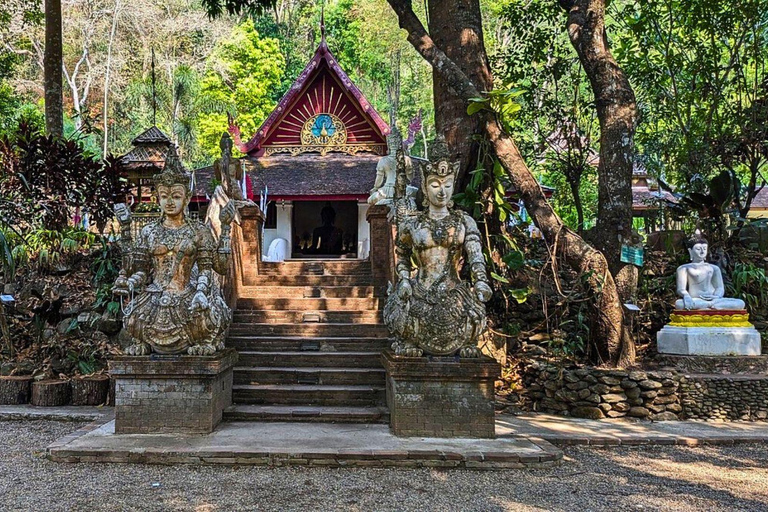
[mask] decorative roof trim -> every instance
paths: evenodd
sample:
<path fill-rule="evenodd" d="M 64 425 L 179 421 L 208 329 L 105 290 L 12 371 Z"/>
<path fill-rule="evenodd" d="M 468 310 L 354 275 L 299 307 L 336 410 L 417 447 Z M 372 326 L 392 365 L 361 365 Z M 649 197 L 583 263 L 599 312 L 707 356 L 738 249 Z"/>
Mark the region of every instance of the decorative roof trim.
<path fill-rule="evenodd" d="M 357 106 L 366 116 L 367 114 L 384 137 L 389 133 L 389 126 L 380 116 L 361 92 L 339 65 L 336 58 L 330 51 L 323 36 L 313 57 L 269 116 L 259 128 L 254 136 L 248 142 L 242 143 L 240 129 L 234 124 L 234 120 L 230 115 L 228 131 L 232 136 L 238 150 L 247 154 L 253 154 L 261 150 L 260 143 L 267 137 L 278 121 L 309 84 L 323 61 L 327 64 L 330 71 L 334 73 L 335 77 L 345 90 L 357 101 Z"/>

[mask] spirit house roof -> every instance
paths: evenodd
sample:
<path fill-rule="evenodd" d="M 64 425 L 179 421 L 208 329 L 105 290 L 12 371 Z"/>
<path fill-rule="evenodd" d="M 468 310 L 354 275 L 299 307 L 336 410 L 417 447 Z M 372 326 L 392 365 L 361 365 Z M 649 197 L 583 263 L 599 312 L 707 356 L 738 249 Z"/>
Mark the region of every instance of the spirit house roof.
<path fill-rule="evenodd" d="M 340 67 L 323 37 L 316 53 L 271 114 L 249 141 L 242 142 L 238 127 L 231 123 L 229 128 L 238 149 L 252 157 L 264 157 L 279 153 L 289 153 L 293 155 L 309 152 L 319 153 L 324 156 L 329 152 L 339 152 L 354 155 L 360 152 L 386 154 L 386 137 L 390 128 Z"/>

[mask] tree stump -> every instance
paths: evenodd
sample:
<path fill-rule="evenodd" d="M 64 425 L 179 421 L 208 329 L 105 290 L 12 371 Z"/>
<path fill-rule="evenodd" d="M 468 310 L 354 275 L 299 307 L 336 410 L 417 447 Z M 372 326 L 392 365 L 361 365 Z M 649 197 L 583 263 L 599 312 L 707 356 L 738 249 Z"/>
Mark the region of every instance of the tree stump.
<path fill-rule="evenodd" d="M 37 406 L 44 406 L 46 407 L 68 405 L 71 395 L 71 389 L 69 381 L 65 380 L 44 380 L 32 382 L 31 404 Z"/>
<path fill-rule="evenodd" d="M 29 401 L 32 376 L 2 376 L 0 379 L 0 405 L 16 405 L 27 404 Z"/>
<path fill-rule="evenodd" d="M 72 405 L 89 405 L 93 406 L 107 403 L 110 384 L 110 380 L 108 376 L 104 375 L 93 375 L 84 377 L 76 378 L 71 381 L 72 391 Z"/>

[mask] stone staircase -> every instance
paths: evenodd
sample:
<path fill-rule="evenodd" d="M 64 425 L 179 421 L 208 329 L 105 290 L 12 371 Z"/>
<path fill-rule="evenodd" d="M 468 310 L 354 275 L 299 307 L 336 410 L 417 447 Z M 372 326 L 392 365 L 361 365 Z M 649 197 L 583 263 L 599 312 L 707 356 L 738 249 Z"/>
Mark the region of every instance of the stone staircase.
<path fill-rule="evenodd" d="M 234 371 L 233 406 L 225 412 L 225 419 L 248 421 L 304 421 L 357 423 L 368 422 L 387 422 L 389 418 L 385 403 L 385 374 L 378 357 L 389 344 L 388 333 L 381 320 L 382 299 L 376 296 L 370 262 L 355 260 L 291 261 L 280 263 L 263 263 L 256 274 L 254 269 L 246 268 L 243 275 L 243 288 L 238 298 L 227 345 L 239 351 L 239 362 Z"/>

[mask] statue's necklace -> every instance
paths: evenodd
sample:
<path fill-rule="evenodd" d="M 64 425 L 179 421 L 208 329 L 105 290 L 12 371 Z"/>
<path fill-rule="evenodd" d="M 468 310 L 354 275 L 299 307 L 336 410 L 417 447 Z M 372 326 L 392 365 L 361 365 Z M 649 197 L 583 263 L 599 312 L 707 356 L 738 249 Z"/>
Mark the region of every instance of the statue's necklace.
<path fill-rule="evenodd" d="M 456 217 L 452 212 L 447 215 L 439 219 L 433 219 L 427 213 L 424 216 L 427 222 L 430 233 L 433 239 L 437 245 L 444 246 L 448 243 L 450 237 L 451 229 L 457 227 Z"/>

